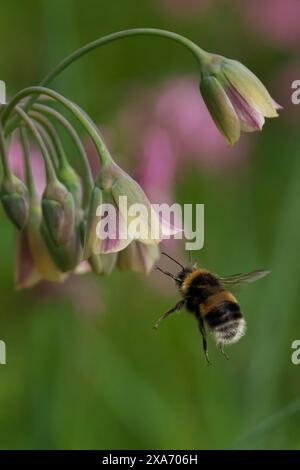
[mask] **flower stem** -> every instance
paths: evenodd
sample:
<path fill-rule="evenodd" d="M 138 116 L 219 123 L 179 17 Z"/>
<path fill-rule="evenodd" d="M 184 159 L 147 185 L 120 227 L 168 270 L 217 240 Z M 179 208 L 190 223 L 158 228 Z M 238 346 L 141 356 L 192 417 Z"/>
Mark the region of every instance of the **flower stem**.
<path fill-rule="evenodd" d="M 24 166 L 25 172 L 25 179 L 26 183 L 29 193 L 30 197 L 35 197 L 36 191 L 33 177 L 30 162 L 30 151 L 29 146 L 28 135 L 26 130 L 24 127 L 20 127 L 20 139 L 23 151 Z"/>
<path fill-rule="evenodd" d="M 52 181 L 57 179 L 56 176 L 55 170 L 50 157 L 46 146 L 40 134 L 36 128 L 32 121 L 24 111 L 20 107 L 16 106 L 15 108 L 17 113 L 24 122 L 33 135 L 37 142 L 41 150 L 42 155 L 44 160 L 46 173 L 47 182 Z"/>
<path fill-rule="evenodd" d="M 93 141 L 97 149 L 101 164 L 104 166 L 110 163 L 112 159 L 106 146 L 98 131 L 97 127 L 84 111 L 77 105 L 55 91 L 44 87 L 40 87 L 29 87 L 22 90 L 13 97 L 5 109 L 2 115 L 2 122 L 5 124 L 10 114 L 18 103 L 24 98 L 33 94 L 42 94 L 47 95 L 64 105 L 80 122 L 87 132 Z"/>
<path fill-rule="evenodd" d="M 56 154 L 58 158 L 58 166 L 61 167 L 67 163 L 67 158 L 62 143 L 58 134 L 55 128 L 51 122 L 43 115 L 38 112 L 34 111 L 30 111 L 30 116 L 43 127 L 49 136 L 54 148 Z"/>
<path fill-rule="evenodd" d="M 187 48 L 193 54 L 197 61 L 201 63 L 207 57 L 207 53 L 192 41 L 176 33 L 166 30 L 151 28 L 136 28 L 134 29 L 124 30 L 107 35 L 97 39 L 94 41 L 87 44 L 74 52 L 62 61 L 42 80 L 41 85 L 45 86 L 56 77 L 71 64 L 87 53 L 97 48 L 122 38 L 133 36 L 149 35 L 163 37 L 174 41 Z"/>
<path fill-rule="evenodd" d="M 152 28 L 135 28 L 112 33 L 97 39 L 76 50 L 70 55 L 63 60 L 51 71 L 47 75 L 40 83 L 40 86 L 46 86 L 63 71 L 70 65 L 83 56 L 95 49 L 102 46 L 123 38 L 128 38 L 128 37 L 145 35 L 152 36 L 157 36 L 169 39 L 174 41 L 188 49 L 193 55 L 201 66 L 207 59 L 208 54 L 196 44 L 187 38 L 178 34 L 167 30 Z M 18 117 L 14 116 L 7 130 L 9 134 L 17 125 Z M 38 98 L 33 95 L 26 104 L 24 109 L 28 110 Z"/>
<path fill-rule="evenodd" d="M 42 113 L 47 114 L 56 119 L 64 128 L 72 139 L 75 146 L 78 152 L 79 157 L 81 162 L 81 169 L 82 173 L 83 185 L 85 192 L 85 200 L 88 201 L 89 199 L 91 189 L 93 188 L 94 182 L 89 163 L 87 155 L 85 149 L 77 132 L 70 122 L 58 111 L 46 105 L 40 104 L 35 104 L 32 108 Z"/>
<path fill-rule="evenodd" d="M 36 121 L 32 120 L 32 122 L 36 128 L 44 142 L 51 160 L 53 166 L 56 172 L 59 167 L 59 162 L 56 151 L 51 138 L 49 134 L 45 128 L 39 123 Z"/>

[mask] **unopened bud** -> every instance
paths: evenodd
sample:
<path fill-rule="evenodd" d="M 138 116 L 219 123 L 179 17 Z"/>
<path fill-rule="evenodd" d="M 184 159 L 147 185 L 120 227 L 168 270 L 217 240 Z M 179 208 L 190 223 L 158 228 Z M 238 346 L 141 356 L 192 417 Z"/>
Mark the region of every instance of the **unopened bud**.
<path fill-rule="evenodd" d="M 62 168 L 58 169 L 58 177 L 60 181 L 69 191 L 72 195 L 74 199 L 76 208 L 80 208 L 82 204 L 82 194 L 83 196 L 82 186 L 80 178 L 72 167 L 72 166 L 65 162 Z"/>
<path fill-rule="evenodd" d="M 24 183 L 20 179 L 13 175 L 9 176 L 10 177 L 5 177 L 2 183 L 1 190 L 1 199 L 4 209 L 6 213 L 9 218 L 19 230 L 23 229 L 27 223 L 29 211 L 29 204 L 28 191 Z"/>
<path fill-rule="evenodd" d="M 66 276 L 58 266 L 48 248 L 46 241 L 41 232 L 42 213 L 40 203 L 37 197 L 31 197 L 30 202 L 30 211 L 27 225 L 25 229 L 31 254 L 33 258 L 37 270 L 41 278 L 53 282 L 61 282 L 65 280 Z"/>
<path fill-rule="evenodd" d="M 45 224 L 42 224 L 41 231 L 49 252 L 56 265 L 61 272 L 65 273 L 71 271 L 73 271 L 82 259 L 82 248 L 79 230 L 76 227 L 67 243 L 63 245 L 56 245 L 51 238 Z"/>
<path fill-rule="evenodd" d="M 44 192 L 42 200 L 42 208 L 45 225 L 54 244 L 58 246 L 67 244 L 70 241 L 75 230 L 75 205 L 73 197 L 66 187 L 57 180 L 48 184 Z"/>

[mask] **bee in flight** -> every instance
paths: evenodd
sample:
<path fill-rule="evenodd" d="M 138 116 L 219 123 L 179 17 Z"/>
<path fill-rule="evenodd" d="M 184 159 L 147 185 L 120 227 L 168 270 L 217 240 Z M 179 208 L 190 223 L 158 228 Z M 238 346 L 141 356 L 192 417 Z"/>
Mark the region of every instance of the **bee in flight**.
<path fill-rule="evenodd" d="M 218 345 L 223 355 L 227 358 L 223 348 L 227 345 L 235 343 L 245 334 L 246 328 L 246 322 L 240 310 L 240 307 L 234 295 L 230 292 L 233 288 L 242 286 L 255 281 L 267 275 L 271 271 L 258 270 L 247 273 L 223 277 L 214 274 L 203 268 L 198 268 L 196 264 L 184 266 L 166 253 L 162 253 L 180 266 L 181 270 L 175 275 L 156 267 L 162 273 L 172 278 L 175 282 L 183 298 L 173 307 L 162 315 L 154 325 L 154 329 L 157 329 L 161 321 L 173 313 L 184 307 L 195 316 L 202 336 L 203 344 L 203 350 L 208 364 L 210 365 L 208 354 L 206 332 L 206 325 L 213 334 Z"/>

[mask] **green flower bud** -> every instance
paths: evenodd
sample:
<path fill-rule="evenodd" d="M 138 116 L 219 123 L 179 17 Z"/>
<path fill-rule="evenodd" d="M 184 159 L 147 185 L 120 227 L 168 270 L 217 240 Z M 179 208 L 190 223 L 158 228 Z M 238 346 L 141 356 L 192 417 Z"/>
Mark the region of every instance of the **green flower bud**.
<path fill-rule="evenodd" d="M 48 184 L 44 192 L 42 199 L 42 209 L 45 226 L 54 245 L 58 246 L 67 244 L 71 240 L 75 230 L 75 205 L 73 197 L 66 187 L 57 180 Z"/>
<path fill-rule="evenodd" d="M 74 229 L 74 231 L 66 244 L 62 245 L 58 245 L 54 243 L 44 222 L 41 226 L 41 231 L 49 252 L 57 267 L 61 272 L 66 273 L 75 269 L 82 260 L 82 247 L 80 234 L 77 228 Z"/>
<path fill-rule="evenodd" d="M 6 213 L 9 218 L 19 230 L 22 230 L 25 226 L 28 220 L 29 208 L 28 190 L 22 181 L 12 174 L 11 176 L 4 177 L 1 188 L 0 195 L 3 206 Z"/>
<path fill-rule="evenodd" d="M 64 162 L 63 166 L 59 168 L 57 172 L 58 178 L 63 185 L 69 190 L 73 197 L 75 202 L 76 208 L 81 208 L 82 203 L 82 199 L 83 193 L 81 181 L 75 170 L 66 162 Z"/>
<path fill-rule="evenodd" d="M 42 220 L 42 214 L 40 202 L 37 197 L 32 196 L 30 202 L 29 219 L 25 230 L 31 255 L 34 261 L 36 269 L 39 274 L 40 278 L 53 282 L 63 282 L 66 278 L 66 274 L 61 272 L 54 261 L 52 256 L 50 253 L 44 238 L 41 233 L 40 229 Z M 19 283 L 19 287 L 28 285 L 28 281 Z"/>

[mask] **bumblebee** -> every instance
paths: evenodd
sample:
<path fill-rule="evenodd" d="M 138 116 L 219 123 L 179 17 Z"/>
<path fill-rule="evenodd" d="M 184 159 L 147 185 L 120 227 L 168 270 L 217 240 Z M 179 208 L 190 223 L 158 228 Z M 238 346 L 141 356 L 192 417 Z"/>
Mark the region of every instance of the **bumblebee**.
<path fill-rule="evenodd" d="M 228 358 L 224 350 L 224 346 L 235 343 L 246 333 L 246 322 L 242 314 L 237 300 L 231 292 L 233 288 L 240 287 L 246 284 L 251 283 L 267 275 L 271 271 L 258 270 L 247 273 L 223 277 L 214 274 L 203 268 L 198 268 L 196 264 L 184 266 L 165 252 L 161 254 L 166 256 L 179 265 L 181 269 L 179 273 L 175 275 L 160 268 L 156 267 L 162 273 L 172 278 L 175 282 L 183 298 L 173 307 L 163 314 L 154 325 L 154 329 L 157 329 L 161 321 L 177 311 L 185 307 L 187 311 L 193 314 L 197 321 L 203 342 L 203 350 L 208 364 L 211 365 L 208 355 L 206 325 L 212 333 L 223 355 Z"/>

